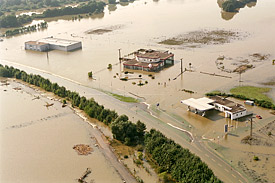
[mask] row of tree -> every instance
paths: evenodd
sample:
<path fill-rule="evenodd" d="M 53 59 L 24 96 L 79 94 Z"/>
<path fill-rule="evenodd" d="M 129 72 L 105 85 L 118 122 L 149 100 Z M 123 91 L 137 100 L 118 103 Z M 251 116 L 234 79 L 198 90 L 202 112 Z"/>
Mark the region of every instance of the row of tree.
<path fill-rule="evenodd" d="M 35 9 L 51 7 L 55 7 L 62 6 L 62 5 L 76 3 L 90 1 L 88 0 L 1 0 L 0 3 L 0 12 L 10 12 L 24 10 L 31 10 Z"/>
<path fill-rule="evenodd" d="M 88 13 L 91 14 L 95 13 L 99 13 L 103 12 L 104 8 L 106 4 L 104 2 L 100 1 L 99 2 L 93 1 L 88 1 L 90 2 L 86 3 L 80 5 L 76 7 L 69 6 L 61 8 L 49 9 L 48 9 L 42 13 L 44 14 L 38 15 L 36 15 L 36 17 L 41 18 L 53 17 L 67 15 L 84 14 Z"/>
<path fill-rule="evenodd" d="M 28 15 L 24 15 L 18 16 L 17 17 L 13 14 L 10 15 L 4 16 L 4 15 L 0 17 L 0 28 L 1 28 L 18 27 L 23 25 L 24 24 L 31 22 L 33 19 L 34 18 Z"/>
<path fill-rule="evenodd" d="M 211 182 L 215 183 L 222 182 L 216 178 L 212 171 L 206 164 L 202 162 L 200 158 L 193 154 L 187 149 L 182 148 L 182 147 L 166 137 L 160 132 L 153 129 L 149 132 L 145 132 L 146 128 L 145 124 L 139 121 L 136 123 L 132 123 L 126 115 L 119 116 L 116 112 L 104 108 L 104 106 L 100 105 L 92 99 L 87 99 L 76 92 L 68 90 L 64 87 L 60 87 L 57 83 L 52 83 L 47 79 L 44 78 L 39 75 L 28 74 L 12 67 L 5 66 L 5 67 L 0 64 L 0 76 L 5 77 L 13 77 L 42 88 L 47 91 L 50 91 L 59 96 L 71 101 L 72 107 L 78 107 L 91 117 L 96 119 L 110 126 L 114 138 L 129 146 L 144 145 L 146 152 L 158 166 L 158 173 L 166 172 L 172 176 L 172 178 L 178 182 Z"/>
<path fill-rule="evenodd" d="M 167 172 L 165 173 L 171 174 L 172 178 L 178 182 L 188 182 L 205 183 L 209 182 L 220 183 L 221 181 L 217 178 L 215 176 L 212 170 L 208 168 L 208 166 L 197 156 L 193 154 L 187 149 L 182 148 L 181 146 L 177 144 L 172 140 L 164 136 L 161 132 L 151 129 L 149 133 L 146 133 L 145 138 L 145 150 L 157 164 L 159 168 L 158 169 L 158 173 Z"/>
<path fill-rule="evenodd" d="M 206 96 L 214 96 L 216 95 L 224 97 L 232 97 L 243 100 L 249 100 L 254 101 L 255 104 L 259 106 L 264 108 L 271 109 L 275 110 L 275 104 L 272 103 L 272 102 L 264 100 L 260 100 L 252 98 L 249 98 L 243 95 L 233 94 L 224 93 L 220 92 L 209 92 L 211 93 L 207 93 Z"/>
<path fill-rule="evenodd" d="M 99 13 L 103 12 L 104 8 L 106 4 L 105 3 L 101 1 L 97 2 L 93 0 L 88 1 L 90 2 L 80 4 L 79 6 L 75 7 L 69 6 L 61 8 L 48 9 L 46 10 L 41 14 L 37 14 L 33 13 L 30 17 L 30 15 L 23 14 L 25 15 L 16 16 L 15 14 L 6 15 L 8 16 L 2 15 L 0 18 L 0 28 L 20 27 L 22 25 L 27 23 L 32 22 L 32 20 L 37 18 L 39 19 L 43 18 L 60 16 L 67 15 L 85 14 L 88 13 L 88 14 Z"/>
<path fill-rule="evenodd" d="M 22 27 L 21 28 L 17 28 L 9 30 L 6 31 L 4 35 L 5 36 L 7 37 L 12 36 L 19 34 L 20 34 L 36 31 L 38 30 L 47 28 L 48 26 L 47 22 L 42 22 L 40 23 L 35 25 Z"/>
<path fill-rule="evenodd" d="M 251 2 L 257 2 L 257 0 L 226 0 L 222 5 L 222 9 L 227 12 L 238 12 L 238 9 L 243 8 L 247 5 L 246 4 L 250 3 Z"/>

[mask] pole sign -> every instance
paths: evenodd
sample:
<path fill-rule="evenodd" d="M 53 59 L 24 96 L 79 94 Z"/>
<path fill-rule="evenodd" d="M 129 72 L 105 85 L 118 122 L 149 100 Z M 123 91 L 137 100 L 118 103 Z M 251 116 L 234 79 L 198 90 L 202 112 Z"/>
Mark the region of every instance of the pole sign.
<path fill-rule="evenodd" d="M 227 133 L 228 131 L 228 125 L 226 123 L 224 126 L 224 132 Z"/>

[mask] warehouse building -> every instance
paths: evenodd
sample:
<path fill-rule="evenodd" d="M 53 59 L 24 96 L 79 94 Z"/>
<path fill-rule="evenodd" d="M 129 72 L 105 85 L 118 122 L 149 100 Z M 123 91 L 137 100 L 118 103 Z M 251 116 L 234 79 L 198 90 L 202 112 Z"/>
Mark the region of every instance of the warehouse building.
<path fill-rule="evenodd" d="M 79 41 L 69 40 L 56 38 L 50 37 L 46 37 L 48 38 L 44 38 L 37 41 L 31 41 L 25 42 L 25 49 L 27 50 L 44 51 L 55 50 L 67 51 L 72 51 L 83 48 L 82 47 L 82 43 Z"/>

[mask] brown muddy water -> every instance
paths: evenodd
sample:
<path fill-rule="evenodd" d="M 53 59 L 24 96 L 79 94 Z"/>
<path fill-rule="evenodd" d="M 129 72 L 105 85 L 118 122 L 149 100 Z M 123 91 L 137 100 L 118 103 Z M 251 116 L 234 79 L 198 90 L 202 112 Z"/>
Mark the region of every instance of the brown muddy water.
<path fill-rule="evenodd" d="M 117 5 L 111 8 L 106 7 L 104 14 L 93 17 L 72 21 L 70 16 L 59 19 L 48 19 L 48 29 L 4 39 L 0 44 L 0 64 L 7 64 L 22 65 L 72 80 L 87 86 L 125 95 L 135 94 L 152 106 L 160 102 L 159 109 L 169 114 L 174 114 L 187 121 L 194 127 L 191 131 L 211 139 L 221 137 L 224 124 L 232 123 L 233 127 L 245 126 L 245 123 L 225 120 L 221 114 L 215 114 L 209 118 L 205 118 L 186 111 L 186 107 L 179 104 L 182 99 L 201 97 L 207 92 L 215 90 L 229 91 L 230 88 L 241 85 L 265 86 L 261 84 L 274 80 L 275 76 L 275 65 L 272 65 L 272 61 L 275 57 L 275 41 L 274 37 L 275 27 L 275 16 L 273 12 L 275 8 L 275 0 L 259 1 L 255 4 L 250 4 L 246 7 L 241 9 L 239 13 L 223 13 L 219 7 L 220 1 L 210 0 L 188 0 L 184 1 L 170 0 L 151 1 L 141 0 L 125 5 Z M 123 56 L 141 48 L 169 50 L 175 54 L 176 61 L 174 66 L 165 69 L 158 73 L 153 73 L 155 80 L 148 76 L 149 73 L 141 72 L 126 74 L 130 78 L 137 78 L 140 73 L 143 78 L 126 81 L 121 81 L 114 75 L 124 76 L 123 67 L 118 60 L 118 50 L 120 48 Z M 234 32 L 239 32 L 242 36 L 237 39 L 232 39 L 227 43 L 215 45 L 209 44 L 198 47 L 185 47 L 181 45 L 166 45 L 158 44 L 160 41 L 201 30 L 214 31 L 218 30 Z M 72 52 L 50 51 L 48 60 L 45 53 L 24 50 L 24 42 L 31 40 L 37 40 L 49 36 L 61 38 L 82 41 L 83 49 Z M 241 75 L 242 82 L 239 82 L 239 74 L 225 72 L 217 67 L 216 60 L 221 56 L 236 59 L 233 63 L 246 58 L 255 53 L 270 56 L 265 61 L 255 63 L 251 62 L 256 67 L 247 71 Z M 271 116 L 268 110 L 247 107 L 248 109 L 267 118 Z M 177 77 L 180 72 L 180 58 L 183 58 L 183 66 L 189 69 L 189 62 L 192 66 L 192 72 L 186 72 L 182 75 Z M 272 90 L 268 94 L 275 102 L 275 86 L 271 85 Z M 199 72 L 213 73 L 228 76 L 228 78 L 207 75 Z M 87 76 L 88 71 L 93 71 L 95 80 L 90 80 Z M 140 81 L 149 83 L 141 87 L 131 84 Z M 194 94 L 185 93 L 182 89 L 193 90 Z M 99 34 L 87 34 L 91 31 L 101 30 Z M 112 70 L 107 69 L 108 64 L 114 65 Z M 182 124 L 174 122 L 174 126 Z"/>
<path fill-rule="evenodd" d="M 87 168 L 91 168 L 92 173 L 84 180 L 89 181 L 99 182 L 122 182 L 120 177 L 112 165 L 106 159 L 100 149 L 95 146 L 96 142 L 93 137 L 94 129 L 68 107 L 62 108 L 60 102 L 49 99 L 47 95 L 18 83 L 12 82 L 7 86 L 0 86 L 0 92 L 1 106 L 0 104 L 1 128 L 0 143 L 1 147 L 0 166 L 0 182 L 77 182 L 77 179 L 81 177 Z M 86 156 L 79 155 L 72 147 L 78 144 L 84 144 L 89 145 L 92 149 L 92 153 Z M 45 107 L 46 103 L 55 104 L 47 108 Z M 20 90 L 15 90 L 16 87 L 23 88 Z M 34 99 L 39 95 L 40 99 Z"/>

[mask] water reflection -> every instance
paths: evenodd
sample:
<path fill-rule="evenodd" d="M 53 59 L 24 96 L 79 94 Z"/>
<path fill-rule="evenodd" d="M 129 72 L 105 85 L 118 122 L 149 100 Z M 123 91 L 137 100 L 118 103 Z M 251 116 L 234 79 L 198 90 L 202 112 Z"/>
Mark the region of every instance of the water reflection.
<path fill-rule="evenodd" d="M 217 3 L 218 5 L 221 9 L 221 17 L 225 20 L 230 20 L 238 13 L 240 9 L 237 9 L 237 12 L 227 12 L 222 10 L 222 6 L 223 4 L 224 3 L 228 0 L 217 0 Z M 247 6 L 249 8 L 255 7 L 257 3 L 257 0 L 249 0 L 249 2 L 248 2 L 242 7 L 240 8 L 245 8 Z"/>
<path fill-rule="evenodd" d="M 117 5 L 115 4 L 109 4 L 108 7 L 109 13 L 116 10 L 117 9 Z"/>
<path fill-rule="evenodd" d="M 230 20 L 238 13 L 234 12 L 229 12 L 221 11 L 221 15 L 222 19 L 226 20 Z"/>

